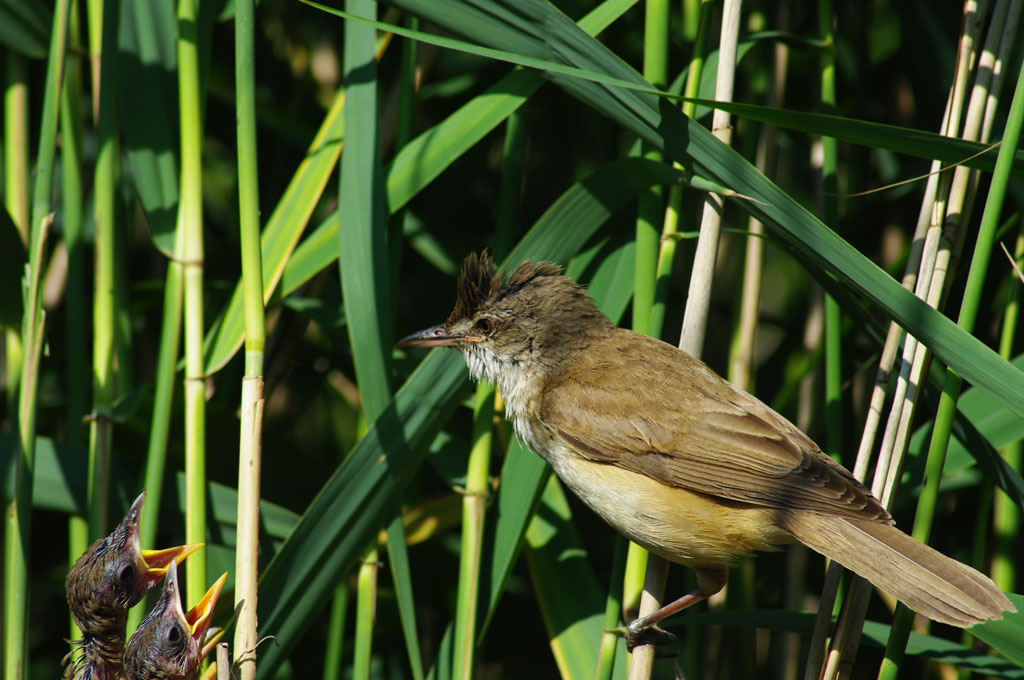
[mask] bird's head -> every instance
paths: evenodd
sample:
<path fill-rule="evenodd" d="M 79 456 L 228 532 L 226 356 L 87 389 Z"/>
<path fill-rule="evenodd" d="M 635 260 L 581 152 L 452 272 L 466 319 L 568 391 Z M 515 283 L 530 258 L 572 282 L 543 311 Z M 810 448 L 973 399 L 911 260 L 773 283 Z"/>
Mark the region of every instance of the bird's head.
<path fill-rule="evenodd" d="M 468 256 L 458 279 L 456 303 L 446 322 L 403 338 L 396 346 L 404 348 L 449 346 L 459 350 L 464 354 L 473 379 L 484 376 L 500 385 L 504 394 L 510 391 L 508 383 L 521 374 L 543 376 L 559 369 L 572 352 L 586 347 L 596 334 L 610 329 L 612 324 L 587 295 L 583 288 L 562 274 L 562 266 L 549 262 L 523 262 L 508 277 L 499 273 L 491 257 L 486 252 Z"/>
<path fill-rule="evenodd" d="M 193 680 L 198 677 L 201 661 L 212 646 L 205 643 L 214 607 L 228 575 L 224 573 L 190 611 L 184 612 L 181 603 L 176 564 L 172 563 L 169 567 L 160 598 L 128 642 L 124 656 L 125 673 L 129 680 Z"/>
<path fill-rule="evenodd" d="M 123 618 L 166 573 L 170 565 L 183 560 L 202 544 L 184 545 L 162 550 L 143 550 L 140 545 L 139 520 L 145 496 L 144 490 L 134 502 L 122 521 L 110 535 L 93 543 L 77 561 L 68 574 L 66 581 L 67 598 L 76 623 L 86 635 L 95 634 L 96 630 L 108 627 L 112 622 Z"/>

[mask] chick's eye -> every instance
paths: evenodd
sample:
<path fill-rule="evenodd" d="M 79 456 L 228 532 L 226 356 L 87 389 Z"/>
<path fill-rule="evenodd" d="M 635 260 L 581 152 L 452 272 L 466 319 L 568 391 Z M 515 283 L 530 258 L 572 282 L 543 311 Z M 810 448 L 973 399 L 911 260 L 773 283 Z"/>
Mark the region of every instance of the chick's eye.
<path fill-rule="evenodd" d="M 119 580 L 123 583 L 130 583 L 133 579 L 135 571 L 134 565 L 129 564 L 122 567 L 118 575 Z"/>
<path fill-rule="evenodd" d="M 179 642 L 182 638 L 182 631 L 178 625 L 173 625 L 168 629 L 167 634 L 167 641 L 173 644 Z"/>
<path fill-rule="evenodd" d="M 493 329 L 493 320 L 486 317 L 482 317 L 476 322 L 475 327 L 480 331 L 484 333 L 490 333 Z"/>

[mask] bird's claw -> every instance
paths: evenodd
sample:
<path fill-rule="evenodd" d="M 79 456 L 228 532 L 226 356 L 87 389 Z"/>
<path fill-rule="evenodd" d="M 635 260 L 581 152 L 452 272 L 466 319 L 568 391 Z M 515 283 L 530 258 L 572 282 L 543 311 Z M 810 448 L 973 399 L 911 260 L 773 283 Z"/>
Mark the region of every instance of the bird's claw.
<path fill-rule="evenodd" d="M 639 621 L 634 621 L 626 626 L 608 630 L 612 633 L 625 638 L 627 649 L 631 653 L 636 646 L 651 645 L 657 647 L 663 647 L 675 644 L 678 640 L 676 635 L 656 625 L 644 627 L 637 625 Z M 677 652 L 668 652 L 664 650 L 657 650 L 655 655 L 661 658 L 676 656 Z"/>

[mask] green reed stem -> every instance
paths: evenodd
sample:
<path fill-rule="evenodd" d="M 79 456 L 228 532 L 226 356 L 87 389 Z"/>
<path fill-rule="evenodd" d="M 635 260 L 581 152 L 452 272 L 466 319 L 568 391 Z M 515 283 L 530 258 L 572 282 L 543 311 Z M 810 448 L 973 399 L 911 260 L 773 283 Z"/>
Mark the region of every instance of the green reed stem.
<path fill-rule="evenodd" d="M 84 220 L 83 209 L 82 144 L 81 75 L 78 56 L 81 46 L 77 3 L 71 3 L 68 44 L 70 48 L 64 77 L 60 119 L 62 188 L 61 193 L 64 243 L 67 250 L 67 282 L 64 301 L 66 332 L 66 418 L 66 440 L 68 445 L 77 449 L 85 448 L 86 440 L 83 420 L 88 409 L 86 348 L 80 339 L 87 336 L 86 301 L 86 268 L 83 233 Z M 69 567 L 89 546 L 88 524 L 84 518 L 72 514 L 68 519 L 69 535 Z M 80 639 L 80 633 L 72 620 L 69 639 Z"/>
<path fill-rule="evenodd" d="M 957 324 L 969 333 L 973 331 L 982 297 L 984 283 L 1016 150 L 1024 121 L 1024 68 L 1019 73 L 1013 99 L 1010 108 L 972 258 Z M 937 501 L 940 482 L 957 402 L 962 388 L 962 378 L 952 369 L 947 368 L 934 424 L 926 462 L 925 481 L 918 503 L 912 535 L 924 543 L 928 539 Z M 905 651 L 913 613 L 900 603 L 894 622 L 878 677 L 882 680 L 891 680 L 897 676 Z"/>
<path fill-rule="evenodd" d="M 830 296 L 825 294 L 824 307 L 825 393 L 825 450 L 835 457 L 839 457 L 842 451 L 841 356 L 841 328 L 842 322 L 839 304 Z M 823 221 L 839 233 L 838 191 L 837 186 L 838 144 L 835 137 L 822 136 L 821 140 L 823 153 L 822 168 L 822 190 L 821 201 Z M 832 49 L 819 50 L 819 61 L 821 92 L 821 113 L 833 114 L 836 103 L 835 68 L 835 55 Z M 818 0 L 820 40 L 831 46 L 834 42 L 832 27 L 833 15 L 830 0 Z"/>
<path fill-rule="evenodd" d="M 649 334 L 651 312 L 655 301 L 655 290 L 660 230 L 658 226 L 663 217 L 663 200 L 661 187 L 655 187 L 638 197 L 636 232 L 636 260 L 632 320 L 633 329 L 638 332 Z M 647 0 L 645 14 L 644 51 L 643 76 L 656 87 L 663 87 L 667 81 L 668 52 L 669 4 L 666 0 Z M 659 161 L 663 156 L 645 144 L 642 148 L 644 157 Z"/>
<path fill-rule="evenodd" d="M 185 408 L 186 542 L 201 543 L 206 541 L 205 379 L 203 360 L 203 328 L 204 324 L 202 186 L 202 125 L 197 21 L 195 0 L 178 0 L 177 9 L 178 38 L 177 43 L 180 131 L 181 143 L 181 171 L 179 209 L 179 229 L 183 230 L 184 335 L 185 363 L 184 396 Z M 206 573 L 206 551 L 198 551 L 187 560 L 186 602 L 196 602 L 205 591 Z"/>
<path fill-rule="evenodd" d="M 235 72 L 240 236 L 245 319 L 245 365 L 241 396 L 237 521 L 235 610 L 237 617 L 234 641 L 234 664 L 239 669 L 242 680 L 252 680 L 256 674 L 258 551 L 262 426 L 263 422 L 264 354 L 266 342 L 259 212 L 254 48 L 255 18 L 255 0 L 237 0 L 235 4 Z"/>
<path fill-rule="evenodd" d="M 44 344 L 45 313 L 42 309 L 41 282 L 44 265 L 44 250 L 48 229 L 53 219 L 51 204 L 59 106 L 69 10 L 69 0 L 59 0 L 56 4 L 47 64 L 29 231 L 28 267 L 23 283 L 23 311 L 21 344 L 24 351 L 18 402 L 18 448 L 14 473 L 14 499 L 6 508 L 4 535 L 3 668 L 4 680 L 19 680 L 27 675 L 28 618 L 31 530 L 32 488 L 35 463 L 36 427 L 39 366 Z"/>
<path fill-rule="evenodd" d="M 992 578 L 1001 589 L 1013 592 L 1017 582 L 1016 556 L 1020 539 L 1021 524 L 1020 509 L 1003 490 L 995 490 L 993 526 L 995 537 L 995 547 L 992 559 Z M 1012 358 L 1020 316 L 1022 283 L 1011 270 L 1011 293 L 1005 309 L 999 349 L 1001 356 L 1007 359 Z M 1024 467 L 1024 442 L 1019 440 L 1003 447 L 1000 452 L 1010 467 L 1020 473 Z M 1024 225 L 1022 225 L 1017 237 L 1013 253 L 1014 260 L 1020 267 L 1024 261 Z"/>
<path fill-rule="evenodd" d="M 597 680 L 611 680 L 614 670 L 617 650 L 621 637 L 608 631 L 618 626 L 622 613 L 622 586 L 625 573 L 628 542 L 623 536 L 616 536 L 608 593 L 603 624 L 598 663 Z"/>
<path fill-rule="evenodd" d="M 659 250 L 659 224 L 665 215 L 662 187 L 654 187 L 638 196 L 637 208 L 634 287 L 632 309 L 632 329 L 653 336 L 652 318 L 655 305 Z M 645 7 L 644 53 L 643 76 L 657 87 L 664 87 L 667 80 L 668 54 L 669 6 L 668 0 L 647 0 Z M 622 599 L 624 610 L 631 611 L 638 607 L 648 558 L 646 551 L 632 543 L 628 550 Z M 645 158 L 661 160 L 661 153 L 644 144 L 640 147 Z"/>
<path fill-rule="evenodd" d="M 182 330 L 185 231 L 179 219 L 175 231 L 171 255 L 164 278 L 162 311 L 155 368 L 153 406 L 150 416 L 146 458 L 141 487 L 147 490 L 147 497 L 140 517 L 140 544 L 145 547 L 154 547 L 158 530 L 167 452 L 180 350 Z M 135 26 L 141 57 L 147 61 L 159 62 L 161 37 L 154 14 L 158 8 L 153 3 L 138 3 L 136 7 Z M 143 607 L 136 607 L 129 613 L 128 632 L 134 631 L 146 613 Z M 162 183 L 164 190 L 173 196 L 178 194 L 178 178 L 168 174 Z"/>
<path fill-rule="evenodd" d="M 476 628 L 483 547 L 483 537 L 486 505 L 489 489 L 489 472 L 493 437 L 494 387 L 486 381 L 481 381 L 477 384 L 474 400 L 473 445 L 470 451 L 467 472 L 465 493 L 463 497 L 462 533 L 456 606 L 453 663 L 454 678 L 466 680 L 474 676 L 474 662 L 476 643 Z"/>
<path fill-rule="evenodd" d="M 349 591 L 347 582 L 343 581 L 335 588 L 328 624 L 328 636 L 325 646 L 325 653 L 322 680 L 338 680 L 341 676 L 342 653 L 344 648 L 345 621 L 348 608 Z"/>
<path fill-rule="evenodd" d="M 175 235 L 174 250 L 174 259 L 169 261 L 165 278 L 162 316 L 154 382 L 154 398 L 142 488 L 147 489 L 147 498 L 142 510 L 140 521 L 140 546 L 149 547 L 155 546 L 164 479 L 168 437 L 170 429 L 182 324 L 185 232 L 180 223 Z M 145 614 L 143 607 L 135 607 L 129 615 L 128 630 L 133 632 Z"/>
<path fill-rule="evenodd" d="M 114 319 L 115 309 L 115 240 L 117 229 L 117 193 L 119 154 L 116 125 L 117 89 L 116 57 L 117 3 L 112 0 L 103 0 L 102 14 L 90 13 L 90 21 L 100 17 L 103 25 L 98 29 L 89 29 L 92 35 L 101 35 L 98 101 L 96 125 L 97 151 L 94 188 L 95 260 L 93 292 L 93 342 L 92 375 L 93 401 L 89 435 L 89 460 L 87 494 L 89 539 L 94 541 L 109 532 L 108 508 L 112 425 L 112 408 L 116 393 L 114 369 L 115 339 Z"/>

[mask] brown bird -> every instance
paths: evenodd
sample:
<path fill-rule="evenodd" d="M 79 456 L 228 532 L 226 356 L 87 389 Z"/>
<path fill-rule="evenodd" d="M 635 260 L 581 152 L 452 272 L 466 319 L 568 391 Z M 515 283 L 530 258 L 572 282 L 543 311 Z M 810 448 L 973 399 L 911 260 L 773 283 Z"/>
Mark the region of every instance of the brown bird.
<path fill-rule="evenodd" d="M 904 534 L 870 492 L 791 423 L 753 396 L 725 381 L 702 362 L 670 344 L 615 326 L 596 306 L 581 287 L 562 274 L 561 266 L 546 262 L 524 263 L 504 279 L 486 253 L 468 256 L 459 278 L 456 305 L 445 323 L 408 336 L 396 345 L 401 348 L 449 346 L 462 351 L 474 380 L 484 376 L 497 384 L 518 436 L 551 465 L 559 478 L 612 527 L 654 554 L 696 570 L 698 589 L 626 628 L 627 645 L 644 644 L 662 636 L 656 622 L 721 590 L 738 557 L 797 541 L 834 560 L 933 620 L 965 628 L 1016 609 L 989 578 Z"/>
<path fill-rule="evenodd" d="M 75 623 L 83 634 L 77 648 L 65 657 L 65 679 L 87 680 L 92 679 L 104 680 L 122 678 L 122 665 L 128 613 L 165 574 L 169 565 L 183 560 L 202 544 L 185 545 L 163 550 L 141 550 L 139 543 L 139 517 L 145 497 L 144 490 L 134 502 L 117 528 L 108 536 L 93 543 L 74 564 L 66 579 L 66 596 Z M 78 656 L 68 663 L 77 651 Z"/>
<path fill-rule="evenodd" d="M 204 644 L 214 608 L 227 577 L 227 572 L 219 578 L 188 613 L 183 612 L 180 598 L 176 565 L 172 564 L 169 568 L 159 600 L 129 640 L 124 655 L 124 666 L 127 680 L 196 680 L 199 676 L 201 661 L 209 650 Z"/>

